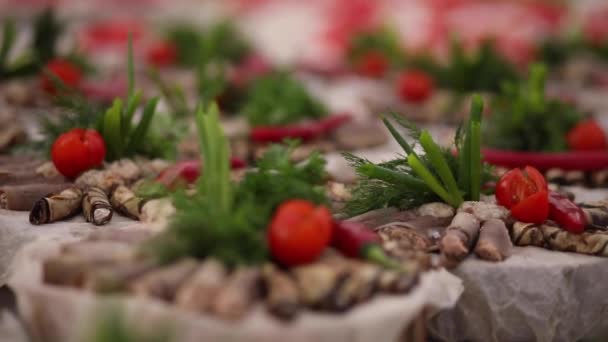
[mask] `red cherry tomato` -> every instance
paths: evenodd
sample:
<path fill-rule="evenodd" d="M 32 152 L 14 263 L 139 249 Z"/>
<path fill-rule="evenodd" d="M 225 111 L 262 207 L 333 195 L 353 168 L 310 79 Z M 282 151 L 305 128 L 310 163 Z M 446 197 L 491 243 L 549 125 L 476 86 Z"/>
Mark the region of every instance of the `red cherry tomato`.
<path fill-rule="evenodd" d="M 389 62 L 387 58 L 381 53 L 376 51 L 369 51 L 358 59 L 355 65 L 355 69 L 357 73 L 363 76 L 375 78 L 383 77 L 389 67 Z"/>
<path fill-rule="evenodd" d="M 540 224 L 547 220 L 549 213 L 549 208 L 548 195 L 547 191 L 540 191 L 526 198 L 515 205 L 511 209 L 511 215 L 516 219 L 523 222 Z"/>
<path fill-rule="evenodd" d="M 515 205 L 533 194 L 540 191 L 547 191 L 547 183 L 542 174 L 535 168 L 530 166 L 526 166 L 523 171 L 518 168 L 510 170 L 502 176 L 496 186 L 495 194 L 498 204 L 510 209 Z"/>
<path fill-rule="evenodd" d="M 76 128 L 59 136 L 52 146 L 51 155 L 53 163 L 59 172 L 66 177 L 70 178 L 74 178 L 83 172 L 94 167 L 101 165 L 105 157 L 106 151 L 104 140 L 96 130 Z"/>
<path fill-rule="evenodd" d="M 579 234 L 584 231 L 586 224 L 586 220 L 585 215 L 581 208 L 565 196 L 559 193 L 553 191 L 549 193 L 549 205 L 550 209 L 549 216 L 552 220 L 559 224 L 559 226 L 572 233 Z"/>
<path fill-rule="evenodd" d="M 434 87 L 433 79 L 427 74 L 421 71 L 415 70 L 405 71 L 398 76 L 396 83 L 396 89 L 397 93 L 402 100 L 406 102 L 416 103 L 420 103 L 424 101 L 432 94 Z"/>
<path fill-rule="evenodd" d="M 607 148 L 607 143 L 605 134 L 602 128 L 593 120 L 587 120 L 579 123 L 568 132 L 566 139 L 571 150 L 602 150 Z"/>
<path fill-rule="evenodd" d="M 547 219 L 549 214 L 548 191 L 547 184 L 541 173 L 536 169 L 530 166 L 526 166 L 523 171 L 520 169 L 513 169 L 503 175 L 496 186 L 495 194 L 498 204 L 510 209 L 513 217 L 522 222 L 541 223 Z"/>
<path fill-rule="evenodd" d="M 330 211 L 324 206 L 316 206 L 312 203 L 304 200 L 289 200 L 280 205 L 273 218 L 267 233 L 267 238 L 272 256 L 279 262 L 288 266 L 293 266 L 312 262 L 316 260 L 330 243 L 333 225 Z"/>
<path fill-rule="evenodd" d="M 146 59 L 148 63 L 160 67 L 167 66 L 175 64 L 177 57 L 177 50 L 176 46 L 172 43 L 168 41 L 157 41 L 149 46 L 146 55 Z"/>
<path fill-rule="evenodd" d="M 63 82 L 64 85 L 71 88 L 77 88 L 80 84 L 82 77 L 82 71 L 76 66 L 67 60 L 59 59 L 54 59 L 45 66 L 46 72 L 41 73 L 41 87 L 50 94 L 56 94 L 58 89 L 55 89 L 54 81 L 45 73 L 47 72 L 53 75 Z"/>

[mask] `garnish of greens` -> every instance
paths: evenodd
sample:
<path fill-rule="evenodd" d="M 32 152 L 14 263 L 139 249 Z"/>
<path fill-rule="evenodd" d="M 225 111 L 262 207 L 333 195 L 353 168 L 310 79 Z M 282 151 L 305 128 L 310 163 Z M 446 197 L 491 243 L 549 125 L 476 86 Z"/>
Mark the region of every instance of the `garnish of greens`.
<path fill-rule="evenodd" d="M 315 154 L 302 164 L 295 164 L 290 161 L 291 147 L 273 146 L 258 162 L 257 169 L 248 172 L 240 183 L 231 182 L 228 143 L 220 124 L 218 105 L 212 104 L 205 108 L 198 106 L 195 119 L 199 134 L 203 175 L 197 182 L 195 195 L 188 195 L 183 191 L 176 191 L 173 196 L 176 212 L 172 219 L 168 230 L 145 248 L 145 252 L 152 254 L 162 262 L 169 262 L 178 258 L 188 256 L 202 258 L 212 256 L 231 266 L 242 264 L 258 264 L 268 259 L 268 250 L 265 239 L 264 232 L 276 207 L 285 200 L 292 198 L 309 200 L 315 203 L 325 203 L 326 199 L 323 185 L 325 180 L 324 161 L 319 155 Z"/>
<path fill-rule="evenodd" d="M 57 105 L 61 107 L 62 113 L 56 119 L 46 118 L 42 120 L 42 133 L 45 137 L 43 141 L 37 142 L 33 147 L 38 150 L 44 149 L 48 154 L 51 146 L 58 136 L 74 128 L 94 128 L 102 135 L 107 148 L 106 160 L 111 161 L 136 155 L 141 155 L 153 158 L 158 157 L 169 159 L 175 158 L 176 152 L 175 144 L 166 135 L 169 127 L 174 123 L 169 119 L 156 115 L 156 108 L 159 98 L 155 97 L 144 103 L 142 99 L 142 93 L 135 90 L 135 82 L 132 43 L 130 38 L 129 45 L 127 75 L 128 73 L 128 95 L 126 99 L 116 98 L 110 107 L 104 110 L 103 106 L 89 101 L 75 91 L 61 91 L 56 100 Z M 58 78 L 53 77 L 56 86 L 60 89 L 69 90 Z M 135 114 L 139 107 L 144 107 L 139 121 L 135 121 Z"/>
<path fill-rule="evenodd" d="M 169 29 L 167 35 L 168 39 L 176 45 L 178 53 L 178 62 L 184 66 L 196 67 L 201 59 L 209 59 L 218 61 L 237 62 L 250 52 L 251 48 L 232 22 L 228 21 L 220 21 L 204 31 L 192 26 L 186 25 L 180 25 Z"/>
<path fill-rule="evenodd" d="M 459 128 L 455 138 L 454 146 L 457 152 L 457 157 L 452 152 L 451 147 L 445 148 L 435 143 L 428 131 L 421 131 L 412 124 L 395 115 L 393 117 L 397 124 L 408 131 L 413 143 L 408 143 L 393 124 L 386 118 L 382 120 L 403 150 L 405 154 L 393 160 L 377 164 L 350 154 L 345 154 L 345 158 L 349 161 L 361 178 L 353 190 L 351 199 L 344 208 L 344 215 L 353 216 L 375 209 L 394 206 L 404 209 L 435 201 L 442 201 L 456 208 L 465 200 L 479 201 L 482 184 L 492 178 L 489 168 L 481 161 L 481 117 L 483 102 L 480 96 L 474 95 L 472 101 L 469 120 Z M 425 154 L 420 154 L 415 151 L 416 144 L 422 148 Z"/>
<path fill-rule="evenodd" d="M 390 61 L 392 66 L 399 66 L 404 61 L 404 53 L 400 45 L 398 36 L 394 31 L 389 28 L 383 28 L 375 31 L 367 32 L 356 35 L 350 43 L 348 56 L 351 61 L 355 61 L 363 56 L 367 53 L 372 51 L 381 53 L 384 56 Z"/>
<path fill-rule="evenodd" d="M 490 40 L 483 42 L 477 51 L 473 53 L 467 53 L 460 42 L 453 39 L 450 50 L 450 60 L 449 64 L 445 65 L 440 64 L 431 58 L 418 57 L 413 59 L 408 63 L 425 71 L 432 75 L 439 86 L 443 88 L 448 88 L 460 93 L 478 92 L 479 91 L 498 92 L 501 88 L 501 83 L 505 81 L 514 81 L 519 78 L 517 70 L 514 65 L 496 51 L 494 43 Z"/>
<path fill-rule="evenodd" d="M 17 39 L 17 28 L 14 20 L 10 18 L 4 20 L 2 31 L 0 50 L 0 79 L 5 80 L 12 78 L 36 74 L 44 64 L 56 56 L 56 44 L 62 31 L 62 26 L 58 21 L 53 10 L 49 7 L 36 17 L 33 27 L 33 38 L 30 45 L 25 53 L 19 56 L 13 61 L 8 60 L 11 52 Z"/>
<path fill-rule="evenodd" d="M 307 119 L 318 119 L 324 117 L 328 112 L 327 108 L 310 94 L 303 84 L 286 72 L 274 72 L 260 77 L 254 81 L 250 87 L 242 108 L 241 112 L 248 120 L 250 126 L 260 126 L 283 125 L 294 123 Z"/>
<path fill-rule="evenodd" d="M 553 152 L 567 150 L 566 136 L 568 131 L 583 119 L 580 113 L 572 106 L 555 99 L 550 99 L 545 96 L 545 81 L 547 70 L 545 66 L 540 64 L 531 65 L 528 79 L 520 83 L 509 83 L 505 85 L 493 104 L 493 112 L 489 119 L 484 127 L 484 134 L 486 145 L 499 149 L 525 151 L 548 151 Z"/>

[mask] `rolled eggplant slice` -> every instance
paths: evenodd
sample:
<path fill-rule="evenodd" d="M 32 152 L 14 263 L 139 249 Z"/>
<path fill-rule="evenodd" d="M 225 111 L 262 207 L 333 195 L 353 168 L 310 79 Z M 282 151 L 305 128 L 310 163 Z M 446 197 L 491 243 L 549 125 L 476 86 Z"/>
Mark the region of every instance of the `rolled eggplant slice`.
<path fill-rule="evenodd" d="M 465 201 L 460 206 L 457 211 L 459 213 L 464 212 L 472 214 L 476 218 L 481 222 L 484 222 L 491 219 L 499 219 L 504 221 L 508 223 L 511 219 L 510 213 L 508 209 L 502 206 L 492 203 L 476 201 Z"/>
<path fill-rule="evenodd" d="M 147 201 L 135 195 L 135 193 L 125 186 L 120 185 L 113 190 L 110 198 L 110 202 L 113 208 L 118 212 L 132 219 L 139 220 L 142 212 L 142 209 L 146 202 Z"/>
<path fill-rule="evenodd" d="M 30 211 L 36 202 L 48 194 L 60 192 L 71 186 L 70 184 L 62 183 L 53 184 L 51 183 L 39 183 L 41 184 L 7 185 L 0 188 L 0 208 L 4 209 L 20 211 Z"/>
<path fill-rule="evenodd" d="M 505 224 L 502 220 L 492 219 L 485 222 L 480 229 L 479 238 L 475 248 L 475 252 L 479 258 L 490 261 L 502 261 L 509 257 L 512 253 L 512 243 L 508 233 L 508 230 Z"/>
<path fill-rule="evenodd" d="M 176 295 L 176 306 L 189 311 L 200 312 L 209 312 L 212 308 L 213 302 L 220 291 L 227 281 L 227 270 L 222 263 L 214 259 L 207 259 L 197 269 L 194 273 L 179 289 Z"/>
<path fill-rule="evenodd" d="M 81 210 L 82 204 L 83 192 L 78 187 L 72 186 L 57 193 L 46 196 L 36 201 L 30 212 L 29 220 L 32 224 L 36 225 L 54 222 L 63 219 L 70 217 L 74 215 Z"/>
<path fill-rule="evenodd" d="M 329 308 L 333 311 L 344 311 L 358 303 L 371 298 L 378 287 L 378 283 L 382 272 L 381 268 L 372 264 L 350 260 L 344 260 L 345 266 L 348 267 L 348 276 L 338 286 L 331 297 L 329 303 Z"/>
<path fill-rule="evenodd" d="M 198 267 L 198 263 L 193 259 L 185 259 L 177 263 L 148 272 L 132 281 L 128 286 L 129 290 L 137 296 L 158 298 L 172 303 L 181 284 L 191 276 L 193 271 Z"/>
<path fill-rule="evenodd" d="M 604 170 L 600 170 L 592 172 L 591 177 L 591 185 L 595 187 L 604 187 L 608 185 L 608 169 L 602 169 Z"/>
<path fill-rule="evenodd" d="M 308 307 L 315 308 L 321 308 L 324 304 L 328 303 L 336 288 L 338 288 L 342 281 L 346 278 L 347 274 L 343 271 L 339 272 L 333 267 L 329 265 L 321 263 L 316 263 L 297 267 L 291 270 L 294 275 L 302 303 Z"/>
<path fill-rule="evenodd" d="M 77 287 L 81 287 L 84 281 L 85 273 L 95 265 L 74 255 L 61 255 L 45 260 L 42 265 L 42 274 L 44 283 L 54 285 Z"/>
<path fill-rule="evenodd" d="M 409 274 L 404 272 L 400 272 L 393 270 L 383 270 L 378 279 L 378 290 L 389 293 L 406 293 L 410 291 L 418 282 L 418 274 Z"/>
<path fill-rule="evenodd" d="M 555 226 L 545 224 L 541 226 L 541 229 L 548 247 L 554 250 L 608 257 L 608 231 L 588 230 L 581 234 L 574 234 Z"/>
<path fill-rule="evenodd" d="M 260 294 L 260 270 L 256 268 L 251 268 L 238 268 L 230 275 L 226 284 L 218 293 L 213 303 L 212 312 L 221 318 L 228 319 L 238 319 L 244 316 L 253 305 Z"/>
<path fill-rule="evenodd" d="M 265 264 L 262 269 L 262 275 L 267 294 L 266 299 L 266 309 L 280 319 L 290 320 L 296 317 L 300 309 L 300 302 L 298 289 L 294 280 L 286 273 L 279 270 L 272 264 Z"/>
<path fill-rule="evenodd" d="M 604 200 L 602 201 L 598 201 L 586 203 L 579 204 L 585 215 L 587 224 L 587 228 L 596 229 L 608 230 L 608 200 Z"/>
<path fill-rule="evenodd" d="M 102 189 L 94 187 L 90 187 L 85 191 L 82 203 L 83 213 L 87 222 L 91 222 L 95 225 L 103 225 L 107 223 L 111 220 L 113 213 L 112 207 L 106 194 Z"/>
<path fill-rule="evenodd" d="M 460 262 L 469 254 L 479 234 L 480 224 L 479 220 L 473 215 L 467 212 L 459 212 L 453 219 L 451 225 L 446 229 L 446 233 L 440 242 L 440 248 L 442 255 L 446 260 Z"/>
<path fill-rule="evenodd" d="M 99 293 L 109 293 L 125 291 L 130 281 L 138 277 L 151 270 L 155 267 L 155 263 L 144 261 L 132 261 L 134 262 L 120 263 L 116 263 L 109 265 L 102 265 L 87 271 L 84 275 L 82 282 L 82 288 Z"/>
<path fill-rule="evenodd" d="M 532 246 L 543 247 L 545 243 L 544 237 L 540 227 L 534 224 L 521 222 L 514 222 L 510 232 L 511 239 L 514 245 L 519 246 Z"/>

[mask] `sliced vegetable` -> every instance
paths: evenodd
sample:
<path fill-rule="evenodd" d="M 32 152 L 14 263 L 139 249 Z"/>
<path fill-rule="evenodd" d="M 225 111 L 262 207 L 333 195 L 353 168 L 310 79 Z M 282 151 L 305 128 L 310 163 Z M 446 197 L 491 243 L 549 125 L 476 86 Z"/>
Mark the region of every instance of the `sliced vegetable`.
<path fill-rule="evenodd" d="M 546 181 L 540 172 L 533 167 L 527 166 L 524 170 L 518 169 L 511 170 L 502 176 L 496 186 L 495 193 L 498 204 L 510 209 L 513 217 L 522 222 L 535 223 L 542 223 L 549 217 L 549 210 L 548 189 Z"/>
<path fill-rule="evenodd" d="M 312 262 L 317 259 L 330 243 L 332 232 L 332 220 L 330 211 L 325 206 L 316 206 L 311 202 L 300 200 L 290 200 L 280 205 L 275 214 L 268 229 L 267 236 L 268 242 L 272 256 L 279 262 L 288 266 L 293 266 Z"/>
<path fill-rule="evenodd" d="M 353 258 L 359 258 L 382 265 L 387 268 L 400 269 L 401 265 L 387 256 L 381 246 L 379 236 L 374 232 L 361 223 L 348 221 L 336 221 L 334 225 L 332 237 L 332 245 L 344 255 Z"/>
<path fill-rule="evenodd" d="M 606 136 L 603 130 L 595 120 L 586 120 L 581 122 L 580 122 L 569 131 L 566 138 L 570 149 L 579 151 L 598 150 L 607 150 L 607 143 Z"/>
<path fill-rule="evenodd" d="M 83 172 L 94 167 L 101 165 L 105 157 L 106 151 L 104 140 L 99 133 L 93 130 L 88 130 L 77 128 L 65 133 L 58 137 L 52 147 L 51 156 L 53 162 L 58 171 L 67 178 L 74 178 Z"/>
<path fill-rule="evenodd" d="M 259 126 L 253 127 L 250 134 L 251 139 L 256 142 L 281 142 L 286 139 L 293 138 L 301 139 L 305 141 L 311 140 L 327 134 L 336 129 L 347 122 L 351 120 L 351 116 L 347 114 L 342 114 L 338 115 L 334 115 L 320 120 L 298 124 L 278 126 Z"/>
<path fill-rule="evenodd" d="M 549 218 L 556 222 L 559 226 L 572 233 L 579 234 L 583 232 L 586 225 L 586 219 L 583 210 L 568 198 L 560 193 L 553 191 L 549 192 Z"/>

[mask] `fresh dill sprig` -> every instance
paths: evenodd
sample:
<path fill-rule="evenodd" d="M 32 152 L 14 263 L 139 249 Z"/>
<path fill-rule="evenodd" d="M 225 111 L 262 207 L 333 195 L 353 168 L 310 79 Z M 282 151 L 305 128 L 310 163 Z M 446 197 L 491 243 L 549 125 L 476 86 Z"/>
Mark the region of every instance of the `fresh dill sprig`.
<path fill-rule="evenodd" d="M 411 139 L 423 149 L 425 153 L 420 155 L 413 151 L 414 144 L 408 143 L 388 120 L 384 119 L 385 124 L 406 155 L 384 163 L 376 164 L 350 154 L 344 156 L 361 178 L 352 191 L 352 197 L 343 210 L 344 215 L 353 216 L 374 209 L 392 206 L 407 208 L 434 201 L 442 201 L 456 208 L 465 200 L 479 200 L 482 185 L 489 177 L 488 170 L 481 161 L 481 112 L 484 105 L 480 96 L 474 95 L 470 118 L 466 125 L 467 129 L 460 129 L 454 144 L 459 156 L 454 156 L 451 149 L 438 146 L 427 131 L 421 131 L 404 120 L 399 123 L 412 133 Z"/>

